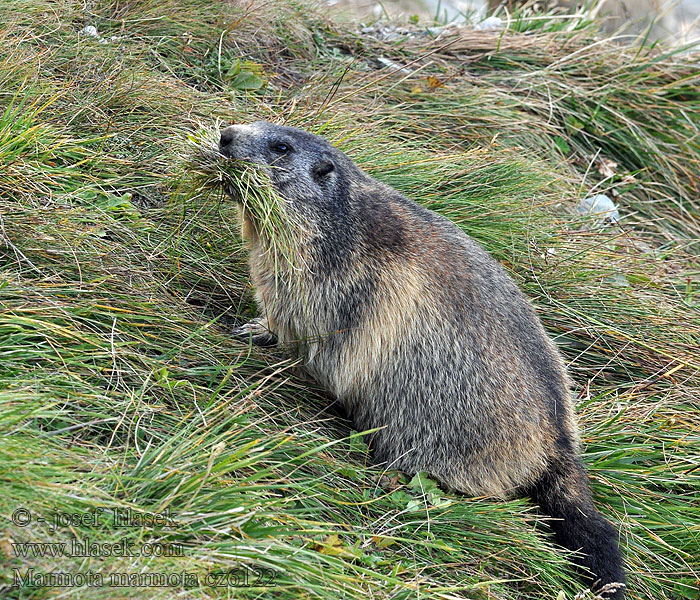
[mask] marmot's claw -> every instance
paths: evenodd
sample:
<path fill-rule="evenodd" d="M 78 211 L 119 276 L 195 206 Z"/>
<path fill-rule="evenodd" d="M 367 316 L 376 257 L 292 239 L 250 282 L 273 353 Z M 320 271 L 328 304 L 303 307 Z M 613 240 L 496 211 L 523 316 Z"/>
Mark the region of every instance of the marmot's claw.
<path fill-rule="evenodd" d="M 267 347 L 276 345 L 277 339 L 275 335 L 268 329 L 264 319 L 256 318 L 241 326 L 234 328 L 232 332 L 233 337 L 247 343 L 251 343 L 257 346 Z"/>

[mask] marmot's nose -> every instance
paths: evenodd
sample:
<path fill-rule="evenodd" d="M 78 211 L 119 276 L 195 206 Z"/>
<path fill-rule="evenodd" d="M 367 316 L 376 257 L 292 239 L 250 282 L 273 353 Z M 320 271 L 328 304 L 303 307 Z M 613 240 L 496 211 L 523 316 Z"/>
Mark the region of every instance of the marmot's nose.
<path fill-rule="evenodd" d="M 219 143 L 219 151 L 224 154 L 226 150 L 229 149 L 234 139 L 234 131 L 232 125 L 222 130 Z"/>

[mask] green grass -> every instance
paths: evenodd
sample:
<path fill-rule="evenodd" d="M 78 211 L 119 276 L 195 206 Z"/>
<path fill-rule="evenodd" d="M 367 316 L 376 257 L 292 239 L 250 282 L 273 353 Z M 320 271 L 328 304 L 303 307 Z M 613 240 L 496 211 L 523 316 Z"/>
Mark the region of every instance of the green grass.
<path fill-rule="evenodd" d="M 371 469 L 363 438 L 329 407 L 329 399 L 277 352 L 254 349 L 230 339 L 230 328 L 255 314 L 233 202 L 197 189 L 182 163 L 183 149 L 198 125 L 266 118 L 298 125 L 328 137 L 371 174 L 458 223 L 501 261 L 532 300 L 568 361 L 596 503 L 619 529 L 629 571 L 630 599 L 698 598 L 700 542 L 700 262 L 697 257 L 700 104 L 697 57 L 595 41 L 593 27 L 578 20 L 567 30 L 560 20 L 519 22 L 513 31 L 378 41 L 334 25 L 306 5 L 285 1 L 271 5 L 190 0 L 79 3 L 71 0 L 13 0 L 0 7 L 0 379 L 0 596 L 13 599 L 76 598 L 402 598 L 551 599 L 581 591 L 564 552 L 551 543 L 531 502 L 458 497 L 435 488 L 431 481 Z M 26 572 L 72 573 L 189 573 L 198 581 L 172 587 L 12 587 L 14 572 Z M 14 543 L 86 540 L 98 543 L 169 544 L 176 556 L 20 557 Z M 574 210 L 580 198 L 601 191 L 614 195 L 623 217 L 620 227 L 603 228 Z M 169 512 L 176 526 L 115 527 L 114 514 L 127 509 L 143 514 Z M 36 519 L 63 514 L 95 514 L 90 523 L 52 527 Z M 228 571 L 248 574 L 250 587 L 214 585 Z M 386 56 L 413 74 L 378 68 L 376 56 Z M 29 509 L 34 520 L 23 528 L 11 520 L 17 508 Z M 86 23 L 96 26 L 106 45 L 79 32 Z"/>

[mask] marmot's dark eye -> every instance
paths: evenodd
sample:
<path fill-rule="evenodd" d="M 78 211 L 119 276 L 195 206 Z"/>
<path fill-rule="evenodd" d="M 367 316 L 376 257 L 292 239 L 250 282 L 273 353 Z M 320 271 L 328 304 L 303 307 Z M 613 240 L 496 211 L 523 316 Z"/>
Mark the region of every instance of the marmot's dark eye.
<path fill-rule="evenodd" d="M 287 144 L 281 142 L 277 142 L 272 145 L 271 148 L 274 152 L 281 154 L 285 154 L 285 153 L 289 152 L 290 148 Z"/>

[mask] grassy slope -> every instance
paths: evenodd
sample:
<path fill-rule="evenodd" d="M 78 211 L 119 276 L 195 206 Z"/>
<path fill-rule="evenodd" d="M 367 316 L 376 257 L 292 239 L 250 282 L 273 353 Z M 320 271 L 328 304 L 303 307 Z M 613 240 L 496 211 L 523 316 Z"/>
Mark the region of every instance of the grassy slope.
<path fill-rule="evenodd" d="M 630 598 L 697 598 L 700 546 L 700 408 L 698 215 L 700 97 L 698 68 L 675 57 L 592 42 L 586 30 L 564 33 L 547 24 L 525 34 L 478 33 L 380 41 L 335 29 L 302 4 L 224 3 L 189 0 L 78 3 L 68 0 L 8 0 L 0 12 L 0 170 L 0 557 L 0 595 L 9 598 L 53 598 L 57 587 L 10 588 L 14 570 L 117 573 L 195 573 L 200 583 L 179 588 L 83 587 L 62 591 L 78 598 L 253 598 L 553 598 L 579 589 L 564 557 L 535 526 L 539 517 L 528 502 L 460 498 L 403 478 L 366 469 L 366 448 L 343 422 L 322 410 L 328 401 L 275 353 L 254 351 L 227 338 L 228 327 L 254 311 L 231 208 L 212 199 L 186 198 L 178 154 L 186 130 L 196 121 L 280 119 L 326 134 L 372 174 L 455 220 L 499 258 L 530 296 L 571 364 L 588 465 L 598 505 L 618 525 L 630 568 Z M 180 545 L 183 557 L 19 558 L 11 542 L 68 542 L 75 537 L 100 543 L 161 541 Z M 622 227 L 602 230 L 573 211 L 577 201 L 593 189 L 616 193 L 624 218 Z M 237 567 L 275 569 L 273 587 L 216 587 L 203 576 Z M 111 518 L 115 508 L 171 513 L 178 527 L 115 528 Z M 36 517 L 97 511 L 99 524 L 62 526 L 54 532 Z M 24 528 L 11 523 L 12 512 L 27 506 L 35 520 Z M 105 44 L 78 32 L 88 23 L 115 40 Z M 377 68 L 378 55 L 407 66 L 412 74 Z M 618 163 L 611 174 L 601 160 Z"/>

